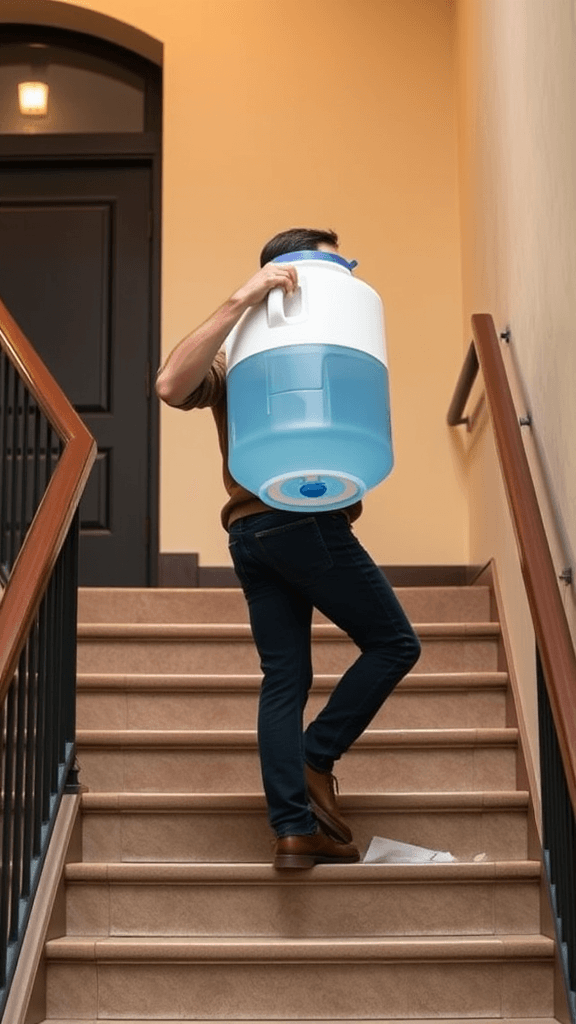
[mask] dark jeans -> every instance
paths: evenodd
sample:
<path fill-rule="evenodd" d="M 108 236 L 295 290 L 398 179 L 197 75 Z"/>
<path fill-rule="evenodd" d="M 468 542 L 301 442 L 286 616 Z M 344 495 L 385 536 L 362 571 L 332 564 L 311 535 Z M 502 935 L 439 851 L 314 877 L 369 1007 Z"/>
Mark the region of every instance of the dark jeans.
<path fill-rule="evenodd" d="M 303 763 L 321 771 L 331 771 L 335 762 L 361 734 L 396 685 L 418 660 L 421 646 L 389 583 L 353 534 L 346 517 L 340 512 L 305 514 L 279 511 L 248 516 L 230 526 L 230 552 L 247 600 L 253 637 L 259 652 L 263 674 L 258 717 L 258 736 L 262 774 L 271 825 L 278 836 L 314 833 L 318 827 L 308 804 Z M 311 621 L 314 606 L 350 636 L 362 653 L 345 673 L 316 719 L 303 731 L 303 713 L 313 675 L 311 656 Z"/>

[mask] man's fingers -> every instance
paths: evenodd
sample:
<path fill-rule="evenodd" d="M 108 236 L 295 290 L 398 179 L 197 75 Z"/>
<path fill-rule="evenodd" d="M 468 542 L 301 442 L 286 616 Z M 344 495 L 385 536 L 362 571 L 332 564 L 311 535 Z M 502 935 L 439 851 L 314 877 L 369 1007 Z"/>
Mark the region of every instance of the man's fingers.
<path fill-rule="evenodd" d="M 297 272 L 293 266 L 288 266 L 284 267 L 275 267 L 275 272 L 274 280 L 276 285 L 283 287 L 286 292 L 292 292 L 297 288 L 298 284 Z"/>

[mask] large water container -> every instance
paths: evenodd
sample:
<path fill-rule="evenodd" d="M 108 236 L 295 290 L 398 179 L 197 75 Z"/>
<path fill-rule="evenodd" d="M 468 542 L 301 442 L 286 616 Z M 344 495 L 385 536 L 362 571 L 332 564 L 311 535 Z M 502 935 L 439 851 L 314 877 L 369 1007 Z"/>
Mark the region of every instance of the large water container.
<path fill-rule="evenodd" d="M 389 475 L 393 465 L 387 364 L 382 302 L 373 288 L 351 275 L 354 265 L 337 254 L 319 251 L 302 251 L 279 256 L 275 262 L 290 262 L 297 267 L 298 289 L 289 296 L 280 287 L 270 291 L 265 301 L 247 310 L 226 341 L 229 438 L 229 467 L 233 478 L 271 507 L 288 510 L 310 509 L 335 510 L 351 504 Z"/>

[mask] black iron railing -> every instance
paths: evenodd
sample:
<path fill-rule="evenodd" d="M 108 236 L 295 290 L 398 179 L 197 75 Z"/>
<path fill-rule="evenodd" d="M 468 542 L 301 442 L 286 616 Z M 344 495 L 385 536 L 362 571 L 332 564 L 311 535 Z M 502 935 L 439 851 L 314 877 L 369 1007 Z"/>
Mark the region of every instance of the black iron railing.
<path fill-rule="evenodd" d="M 2 872 L 0 878 L 0 992 L 7 992 L 14 969 L 61 797 L 70 779 L 74 780 L 75 742 L 75 668 L 77 524 L 76 518 L 52 575 L 35 621 L 19 660 L 17 671 L 2 710 L 2 755 L 0 761 L 2 804 L 1 833 Z"/>
<path fill-rule="evenodd" d="M 75 786 L 75 695 L 77 603 L 78 506 L 95 454 L 94 441 L 0 302 L 0 828 L 0 1018 L 3 1012 L 63 792 Z"/>
<path fill-rule="evenodd" d="M 542 836 L 544 863 L 557 940 L 563 971 L 568 1002 L 573 1023 L 576 1019 L 576 829 L 575 815 L 568 790 L 564 768 L 538 647 L 536 651 L 537 667 L 538 705 L 542 800 Z"/>
<path fill-rule="evenodd" d="M 555 571 L 520 431 L 520 421 L 516 413 L 493 320 L 488 314 L 476 314 L 472 319 L 474 339 L 467 354 L 448 414 L 450 426 L 469 422 L 464 410 L 477 374 L 481 368 L 501 471 L 513 523 L 523 577 L 536 639 L 542 802 L 542 836 L 544 860 L 572 1023 L 576 1024 L 576 859 L 575 835 L 576 787 L 576 655 L 559 589 Z"/>

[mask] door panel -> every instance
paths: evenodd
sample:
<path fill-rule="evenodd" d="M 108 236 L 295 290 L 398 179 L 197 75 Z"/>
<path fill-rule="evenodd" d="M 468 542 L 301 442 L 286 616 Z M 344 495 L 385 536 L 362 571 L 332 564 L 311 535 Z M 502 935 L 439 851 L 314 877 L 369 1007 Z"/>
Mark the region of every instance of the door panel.
<path fill-rule="evenodd" d="M 100 166 L 28 166 L 0 170 L 0 296 L 97 439 L 99 453 L 81 505 L 80 576 L 82 585 L 146 585 L 148 581 L 148 521 L 150 505 L 150 398 L 146 390 L 150 351 L 150 259 L 149 214 L 151 206 L 151 174 L 149 166 L 116 164 Z"/>

